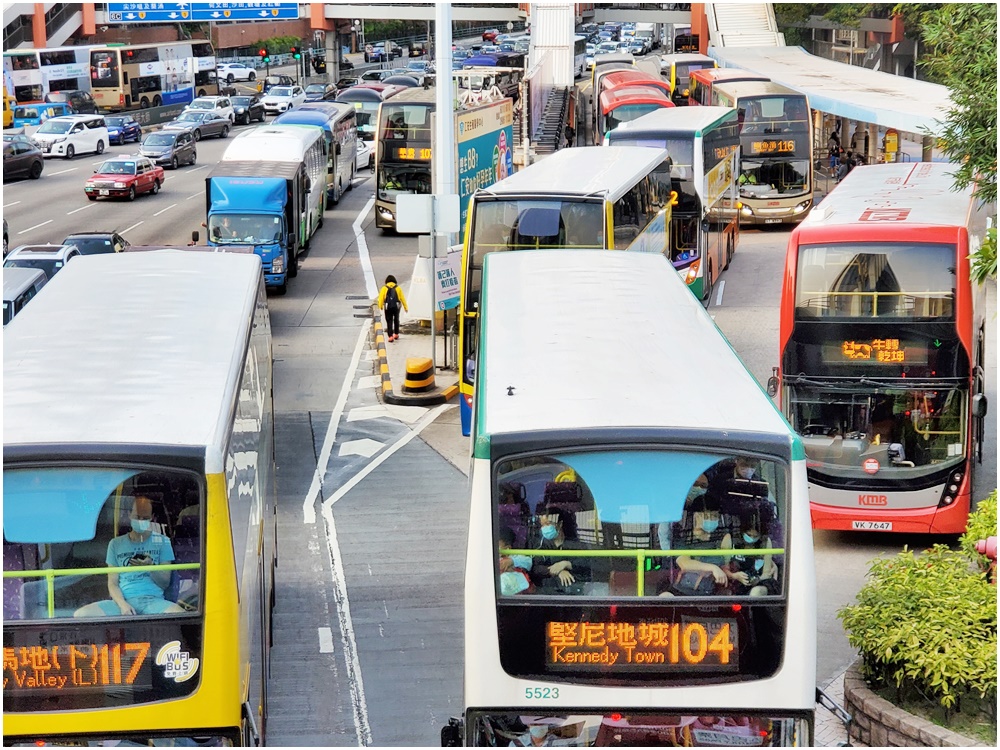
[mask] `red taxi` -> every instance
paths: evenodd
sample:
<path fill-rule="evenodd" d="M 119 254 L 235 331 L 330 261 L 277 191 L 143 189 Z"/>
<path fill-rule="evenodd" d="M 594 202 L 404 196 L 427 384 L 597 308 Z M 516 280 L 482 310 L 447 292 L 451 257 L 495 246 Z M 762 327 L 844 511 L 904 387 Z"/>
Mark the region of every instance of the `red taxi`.
<path fill-rule="evenodd" d="M 124 156 L 106 160 L 85 183 L 84 190 L 89 200 L 96 201 L 98 197 L 128 198 L 131 202 L 140 193 L 157 194 L 164 181 L 164 169 L 143 156 Z"/>

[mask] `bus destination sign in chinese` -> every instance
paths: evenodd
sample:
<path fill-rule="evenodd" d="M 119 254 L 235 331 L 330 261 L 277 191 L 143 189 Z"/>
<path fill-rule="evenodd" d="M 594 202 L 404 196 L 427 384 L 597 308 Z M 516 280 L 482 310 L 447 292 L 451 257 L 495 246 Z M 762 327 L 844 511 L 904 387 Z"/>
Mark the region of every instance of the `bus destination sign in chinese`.
<path fill-rule="evenodd" d="M 830 364 L 843 364 L 926 365 L 928 361 L 928 351 L 926 346 L 914 345 L 896 338 L 880 338 L 868 340 L 844 340 L 837 343 L 828 343 L 823 346 L 823 361 Z"/>

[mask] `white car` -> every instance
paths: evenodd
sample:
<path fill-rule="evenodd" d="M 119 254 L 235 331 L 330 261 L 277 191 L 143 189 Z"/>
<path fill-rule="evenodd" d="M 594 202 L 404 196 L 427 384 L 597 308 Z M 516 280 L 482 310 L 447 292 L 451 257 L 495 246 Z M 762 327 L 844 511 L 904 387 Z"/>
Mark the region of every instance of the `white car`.
<path fill-rule="evenodd" d="M 297 86 L 280 86 L 272 87 L 262 99 L 266 114 L 272 115 L 283 113 L 303 104 L 306 100 L 305 92 L 301 87 Z"/>
<path fill-rule="evenodd" d="M 243 63 L 237 62 L 225 63 L 217 65 L 217 76 L 220 81 L 225 81 L 230 84 L 236 81 L 246 81 L 253 82 L 256 78 L 256 74 L 254 69 Z"/>
<path fill-rule="evenodd" d="M 369 169 L 373 166 L 373 155 L 372 142 L 357 138 L 356 161 L 356 172 Z"/>
<path fill-rule="evenodd" d="M 45 157 L 56 156 L 71 159 L 77 154 L 91 152 L 101 155 L 109 142 L 109 138 L 104 115 L 68 115 L 50 118 L 33 134 L 32 139 L 38 146 Z"/>
<path fill-rule="evenodd" d="M 230 123 L 234 124 L 236 119 L 235 110 L 229 97 L 221 96 L 205 96 L 195 98 L 183 111 L 210 112 L 214 112 L 229 119 Z"/>

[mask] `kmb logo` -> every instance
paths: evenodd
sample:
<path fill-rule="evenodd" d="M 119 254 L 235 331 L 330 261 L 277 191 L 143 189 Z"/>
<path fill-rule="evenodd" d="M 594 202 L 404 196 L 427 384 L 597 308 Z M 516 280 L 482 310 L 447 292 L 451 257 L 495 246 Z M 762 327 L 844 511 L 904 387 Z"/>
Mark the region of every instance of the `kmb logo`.
<path fill-rule="evenodd" d="M 889 503 L 886 495 L 866 494 L 868 495 L 859 495 L 858 498 L 859 505 L 864 506 L 885 506 Z"/>

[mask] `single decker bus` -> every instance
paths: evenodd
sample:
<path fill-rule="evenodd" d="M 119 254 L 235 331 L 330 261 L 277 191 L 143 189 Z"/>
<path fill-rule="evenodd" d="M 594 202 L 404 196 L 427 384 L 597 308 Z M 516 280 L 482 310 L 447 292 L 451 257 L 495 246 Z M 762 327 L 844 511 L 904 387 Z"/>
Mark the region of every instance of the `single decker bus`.
<path fill-rule="evenodd" d="M 986 409 L 984 289 L 970 280 L 969 256 L 981 247 L 997 208 L 982 202 L 971 188 L 955 191 L 951 163 L 896 163 L 855 168 L 792 233 L 788 243 L 780 311 L 780 367 L 769 388 L 780 393 L 782 409 L 804 443 L 807 459 L 813 527 L 827 529 L 955 534 L 965 531 L 972 496 L 974 467 L 981 460 Z"/>

